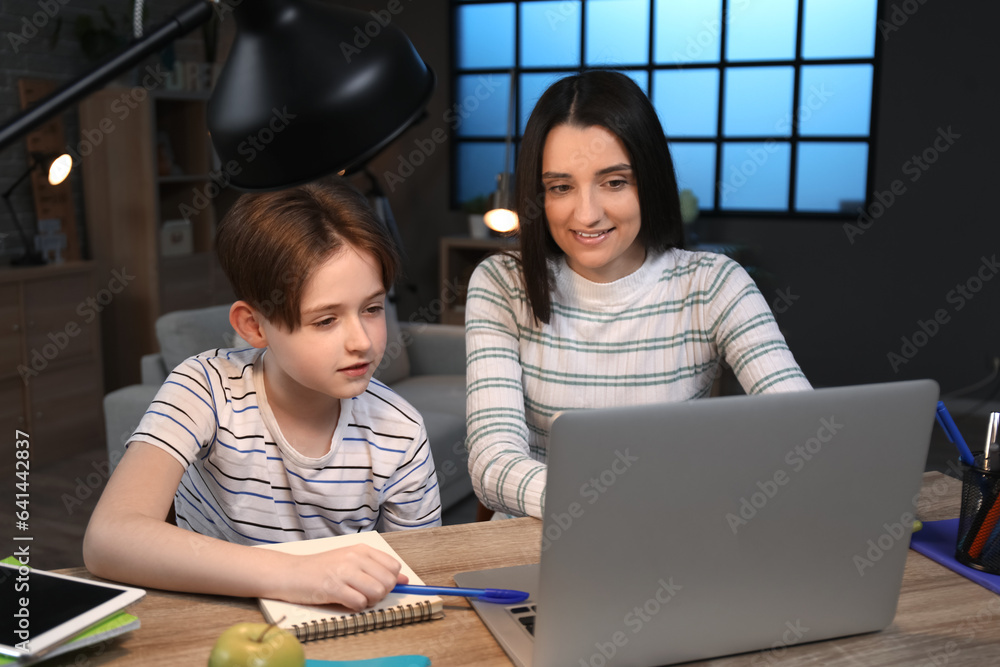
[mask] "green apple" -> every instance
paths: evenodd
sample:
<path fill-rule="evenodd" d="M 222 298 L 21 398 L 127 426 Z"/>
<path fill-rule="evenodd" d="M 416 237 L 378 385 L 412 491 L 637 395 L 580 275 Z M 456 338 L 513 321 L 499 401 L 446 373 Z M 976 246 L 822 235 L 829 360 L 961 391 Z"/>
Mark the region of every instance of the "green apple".
<path fill-rule="evenodd" d="M 225 630 L 215 644 L 209 658 L 208 667 L 305 667 L 305 657 L 302 645 L 294 635 L 276 626 L 263 623 L 242 622 L 234 625 Z"/>

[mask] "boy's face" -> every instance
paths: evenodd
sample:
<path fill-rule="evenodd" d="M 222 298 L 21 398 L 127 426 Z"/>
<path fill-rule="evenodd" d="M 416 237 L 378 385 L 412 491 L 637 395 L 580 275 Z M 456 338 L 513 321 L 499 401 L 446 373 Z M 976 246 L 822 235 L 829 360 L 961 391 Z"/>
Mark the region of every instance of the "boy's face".
<path fill-rule="evenodd" d="M 262 325 L 273 364 L 266 365 L 270 385 L 290 398 L 320 394 L 339 399 L 356 397 L 365 390 L 384 353 L 387 338 L 384 305 L 386 294 L 379 265 L 371 255 L 346 245 L 318 266 L 305 284 L 300 306 L 301 326 L 292 333 L 265 320 Z"/>

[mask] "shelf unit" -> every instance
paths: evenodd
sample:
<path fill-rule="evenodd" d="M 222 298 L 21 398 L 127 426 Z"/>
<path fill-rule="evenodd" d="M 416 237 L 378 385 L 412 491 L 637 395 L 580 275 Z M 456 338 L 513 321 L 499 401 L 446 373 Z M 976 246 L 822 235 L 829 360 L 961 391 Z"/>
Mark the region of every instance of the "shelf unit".
<path fill-rule="evenodd" d="M 40 267 L 0 269 L 0 383 L 0 424 L 11 439 L 17 429 L 29 435 L 31 467 L 59 460 L 104 445 L 104 429 L 101 404 L 103 393 L 99 318 L 95 308 L 112 292 L 97 285 L 94 262 L 75 262 Z"/>
<path fill-rule="evenodd" d="M 442 304 L 440 319 L 441 323 L 463 325 L 465 321 L 465 301 L 469 281 L 474 270 L 483 259 L 500 251 L 516 248 L 516 239 L 504 238 L 495 238 L 479 239 L 468 237 L 445 237 L 440 240 L 440 297 Z"/>
<path fill-rule="evenodd" d="M 217 184 L 218 169 L 213 169 L 213 153 L 205 119 L 207 93 L 152 91 L 139 100 L 134 89 L 108 88 L 95 93 L 80 104 L 81 137 L 88 141 L 86 154 L 81 150 L 90 250 L 102 273 L 124 268 L 134 279 L 116 300 L 103 311 L 105 380 L 108 390 L 138 382 L 141 355 L 157 351 L 155 321 L 163 313 L 230 302 L 235 299 L 212 251 L 216 225 L 238 194 Z M 172 246 L 164 243 L 164 222 L 187 220 L 190 246 L 174 254 L 165 254 Z"/>

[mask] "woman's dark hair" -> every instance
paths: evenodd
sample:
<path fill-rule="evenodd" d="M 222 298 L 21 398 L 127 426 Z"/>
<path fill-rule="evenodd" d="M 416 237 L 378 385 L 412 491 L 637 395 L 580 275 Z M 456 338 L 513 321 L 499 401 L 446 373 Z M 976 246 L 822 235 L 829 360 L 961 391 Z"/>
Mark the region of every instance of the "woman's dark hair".
<path fill-rule="evenodd" d="M 666 138 L 656 112 L 648 98 L 632 79 L 618 72 L 600 70 L 587 72 L 559 80 L 547 89 L 538 101 L 526 125 L 517 164 L 515 183 L 515 197 L 520 224 L 520 263 L 529 305 L 537 321 L 548 324 L 551 314 L 551 278 L 546 260 L 563 254 L 550 233 L 544 211 L 545 193 L 541 178 L 543 152 L 547 136 L 552 128 L 565 124 L 582 128 L 601 126 L 619 138 L 627 151 L 636 180 L 641 217 L 638 241 L 648 250 L 659 251 L 683 246 L 682 222 L 677 184 Z"/>
<path fill-rule="evenodd" d="M 347 245 L 368 253 L 378 262 L 386 292 L 390 289 L 400 271 L 400 261 L 397 248 L 387 228 L 372 211 L 366 198 L 347 182 L 339 177 L 329 177 L 308 184 L 280 191 L 242 194 L 219 224 L 216 239 L 217 255 L 237 298 L 247 302 L 277 326 L 293 331 L 301 325 L 301 299 L 305 284 L 317 266 Z"/>

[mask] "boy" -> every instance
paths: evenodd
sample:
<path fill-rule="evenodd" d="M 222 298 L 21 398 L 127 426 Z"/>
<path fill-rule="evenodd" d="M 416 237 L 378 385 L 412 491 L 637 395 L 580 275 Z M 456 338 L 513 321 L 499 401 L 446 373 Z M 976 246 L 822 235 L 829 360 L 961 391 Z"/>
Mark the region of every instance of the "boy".
<path fill-rule="evenodd" d="M 371 548 L 349 548 L 312 556 L 298 556 L 246 546 L 373 530 L 394 530 L 440 525 L 440 501 L 434 466 L 421 416 L 413 407 L 371 377 L 386 348 L 384 301 L 400 265 L 392 240 L 360 194 L 338 178 L 277 192 L 243 195 L 219 225 L 217 255 L 238 299 L 229 310 L 232 327 L 251 347 L 207 351 L 183 362 L 168 377 L 133 435 L 92 516 L 84 541 L 84 562 L 95 575 L 141 586 L 201 593 L 274 598 L 310 604 L 339 603 L 356 610 L 372 605 L 404 579 L 397 561 Z M 173 499 L 178 526 L 165 521 Z"/>

